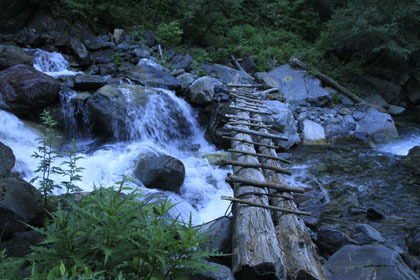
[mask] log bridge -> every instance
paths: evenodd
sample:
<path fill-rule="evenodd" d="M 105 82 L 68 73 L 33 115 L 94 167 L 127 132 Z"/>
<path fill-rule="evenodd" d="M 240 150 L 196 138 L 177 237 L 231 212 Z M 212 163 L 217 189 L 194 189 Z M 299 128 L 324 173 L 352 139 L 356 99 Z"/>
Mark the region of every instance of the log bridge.
<path fill-rule="evenodd" d="M 310 213 L 298 210 L 293 198 L 293 193 L 301 193 L 305 190 L 300 187 L 290 186 L 286 184 L 283 176 L 292 174 L 284 166 L 291 162 L 278 157 L 271 139 L 287 140 L 281 135 L 269 133 L 268 129 L 270 125 L 263 121 L 261 115 L 271 114 L 259 98 L 262 94 L 256 90 L 261 85 L 254 85 L 230 84 L 230 93 L 235 102 L 229 107 L 237 113 L 225 116 L 231 120 L 226 125 L 227 129 L 231 131 L 231 135 L 224 138 L 231 140 L 231 148 L 232 160 L 222 162 L 233 167 L 233 175 L 229 174 L 226 180 L 233 187 L 234 197 L 221 196 L 221 199 L 233 202 L 233 222 L 232 267 L 236 279 L 252 279 L 323 280 L 327 279 L 320 263 L 318 255 L 304 222 L 301 217 Z"/>

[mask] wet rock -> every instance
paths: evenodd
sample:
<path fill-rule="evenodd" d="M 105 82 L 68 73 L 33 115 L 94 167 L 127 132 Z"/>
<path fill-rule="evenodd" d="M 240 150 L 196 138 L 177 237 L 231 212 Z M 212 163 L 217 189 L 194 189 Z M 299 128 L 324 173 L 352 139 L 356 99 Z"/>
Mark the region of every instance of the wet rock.
<path fill-rule="evenodd" d="M 205 136 L 206 140 L 213 144 L 219 148 L 226 149 L 230 148 L 230 140 L 224 139 L 223 140 L 223 136 L 231 136 L 230 131 L 225 129 L 224 127 L 228 120 L 224 115 L 232 113 L 230 107 L 228 103 L 224 102 L 225 103 L 214 103 L 210 106 L 208 114 L 210 117 L 206 131 Z"/>
<path fill-rule="evenodd" d="M 205 243 L 201 243 L 200 246 L 202 249 L 215 250 L 222 253 L 229 254 L 232 252 L 232 219 L 229 217 L 222 217 L 208 224 L 202 225 L 202 231 L 207 233 L 210 241 Z"/>
<path fill-rule="evenodd" d="M 417 228 L 419 229 L 414 230 L 411 235 L 407 238 L 407 243 L 408 249 L 411 255 L 412 254 L 418 256 L 420 256 L 420 228 Z"/>
<path fill-rule="evenodd" d="M 0 33 L 11 33 L 19 30 L 24 27 L 27 22 L 32 14 L 36 7 L 32 1 L 28 0 L 4 0 L 1 2 L 0 17 Z"/>
<path fill-rule="evenodd" d="M 341 231 L 337 229 L 330 227 L 321 227 L 317 232 L 318 239 L 316 244 L 319 246 L 320 250 L 329 254 L 333 254 L 342 247 L 349 244 L 356 244 L 356 241 L 352 240 L 351 238 Z"/>
<path fill-rule="evenodd" d="M 31 56 L 27 55 L 25 51 L 21 48 L 17 46 L 9 45 L 0 45 L 0 70 L 3 70 L 15 65 L 19 64 L 23 64 L 32 65 L 33 63 L 33 59 Z"/>
<path fill-rule="evenodd" d="M 146 154 L 148 155 L 142 155 L 138 160 L 134 173 L 135 177 L 139 179 L 146 187 L 151 188 L 156 188 L 160 189 L 174 192 L 178 192 L 184 181 L 185 177 L 185 168 L 182 162 L 175 158 L 168 155 L 158 156 L 152 155 Z"/>
<path fill-rule="evenodd" d="M 0 249 L 7 249 L 7 257 L 16 257 L 21 258 L 25 256 L 31 252 L 31 246 L 38 244 L 44 240 L 44 236 L 40 233 L 31 229 L 30 231 L 17 232 L 9 239 L 0 243 Z"/>
<path fill-rule="evenodd" d="M 37 190 L 32 185 L 17 177 L 7 177 L 9 178 L 0 179 L 0 228 L 2 232 L 2 239 L 8 239 L 15 233 L 25 230 L 26 226 L 24 223 L 35 225 L 39 224 L 41 219 L 41 210 L 40 206 L 41 202 L 41 197 Z"/>
<path fill-rule="evenodd" d="M 231 160 L 231 154 L 229 153 L 223 152 L 219 152 L 221 153 L 217 153 L 207 154 L 204 156 L 207 160 L 210 165 L 214 166 L 218 166 L 222 165 L 222 161 L 225 160 Z"/>
<path fill-rule="evenodd" d="M 223 84 L 218 80 L 209 76 L 205 76 L 200 78 L 193 82 L 189 88 L 189 97 L 190 101 L 194 104 L 202 105 L 210 103 L 213 99 L 215 92 L 219 89 L 223 87 Z"/>
<path fill-rule="evenodd" d="M 414 174 L 420 175 L 420 170 L 419 166 L 420 160 L 420 146 L 416 146 L 412 148 L 409 151 L 408 155 L 402 158 L 402 162 L 405 167 Z"/>
<path fill-rule="evenodd" d="M 94 91 L 100 88 L 105 85 L 108 81 L 109 77 L 97 75 L 79 75 L 75 77 L 74 82 L 74 89 L 78 91 Z"/>
<path fill-rule="evenodd" d="M 142 59 L 137 66 L 132 67 L 127 73 L 127 77 L 131 80 L 145 86 L 151 87 L 155 87 L 173 90 L 181 89 L 181 85 L 179 81 L 167 72 L 166 73 L 165 68 L 150 60 L 146 59 Z"/>
<path fill-rule="evenodd" d="M 0 72 L 0 107 L 6 110 L 20 114 L 30 113 L 37 109 L 41 110 L 50 105 L 57 103 L 59 99 L 60 84 L 57 80 L 38 71 L 31 66 L 21 64 L 9 68 Z"/>
<path fill-rule="evenodd" d="M 381 234 L 375 229 L 371 226 L 367 224 L 358 224 L 354 226 L 353 226 L 351 230 L 352 232 L 351 237 L 358 242 L 359 245 L 363 245 L 377 243 L 382 243 L 385 241 Z"/>
<path fill-rule="evenodd" d="M 203 71 L 212 76 L 215 76 L 217 79 L 226 84 L 231 83 L 233 83 L 236 79 L 237 77 L 237 82 L 246 84 L 250 84 L 255 83 L 255 82 L 252 76 L 247 73 L 225 66 L 217 64 L 205 64 L 207 65 L 203 65 Z"/>
<path fill-rule="evenodd" d="M 16 160 L 12 150 L 11 149 L 11 148 L 5 145 L 1 142 L 0 143 L 0 178 L 7 176 L 10 172 L 14 166 Z"/>
<path fill-rule="evenodd" d="M 319 124 L 309 120 L 305 120 L 303 123 L 304 128 L 303 129 L 303 143 L 306 145 L 322 145 L 326 144 L 326 140 L 325 131 L 323 127 Z"/>
<path fill-rule="evenodd" d="M 235 280 L 235 278 L 230 268 L 226 266 L 210 262 L 206 262 L 215 269 L 203 272 L 197 272 L 192 275 L 190 279 L 203 280 Z"/>
<path fill-rule="evenodd" d="M 420 279 L 404 262 L 397 252 L 391 250 L 381 245 L 367 245 L 363 246 L 347 245 L 332 255 L 324 266 L 328 280 L 352 280 L 356 279 L 360 280 L 381 279 L 392 279 L 411 280 Z"/>
<path fill-rule="evenodd" d="M 380 220 L 384 218 L 383 214 L 382 214 L 375 209 L 373 208 L 368 208 L 366 214 L 367 218 L 371 220 Z"/>
<path fill-rule="evenodd" d="M 73 52 L 79 59 L 83 59 L 87 57 L 88 56 L 88 52 L 85 46 L 79 39 L 73 38 L 72 38 L 70 42 L 70 46 Z"/>
<path fill-rule="evenodd" d="M 358 128 L 357 126 L 356 132 L 364 134 L 370 139 L 376 142 L 382 143 L 383 142 L 387 142 L 398 137 L 398 133 L 393 120 L 389 114 L 379 112 L 371 107 L 364 116 L 358 123 Z"/>
<path fill-rule="evenodd" d="M 179 54 L 177 55 L 176 55 L 171 59 L 170 64 L 174 66 L 174 68 L 179 69 L 184 69 L 187 71 L 191 70 L 193 68 L 191 68 L 193 60 L 190 54 L 183 55 Z"/>
<path fill-rule="evenodd" d="M 317 106 L 324 106 L 331 100 L 330 93 L 322 87 L 320 81 L 312 76 L 307 76 L 307 72 L 303 70 L 297 70 L 286 64 L 269 71 L 269 73 L 279 85 L 280 90 L 284 95 L 285 100 L 289 103 L 299 105 L 307 105 L 308 103 Z"/>

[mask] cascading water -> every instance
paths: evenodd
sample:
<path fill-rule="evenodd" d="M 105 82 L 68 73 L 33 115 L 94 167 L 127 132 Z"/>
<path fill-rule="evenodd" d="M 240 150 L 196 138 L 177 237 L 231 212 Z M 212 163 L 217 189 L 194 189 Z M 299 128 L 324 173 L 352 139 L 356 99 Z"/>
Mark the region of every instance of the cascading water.
<path fill-rule="evenodd" d="M 86 107 L 75 108 L 71 99 L 77 92 L 62 92 L 62 109 L 67 126 L 68 138 L 79 138 L 77 142 L 83 152 L 78 155 L 84 157 L 78 162 L 79 166 L 84 168 L 82 181 L 77 185 L 85 191 L 91 191 L 94 185 L 110 186 L 121 180 L 121 176 L 125 174 L 131 175 L 136 163 L 137 158 L 143 153 L 168 154 L 182 161 L 185 167 L 185 179 L 179 194 L 152 189 L 144 188 L 144 194 L 155 193 L 163 193 L 177 203 L 176 209 L 184 220 L 188 221 L 190 213 L 194 224 L 198 224 L 224 215 L 229 203 L 220 199 L 220 195 L 231 195 L 232 191 L 229 185 L 224 182 L 227 170 L 211 166 L 205 158 L 204 154 L 216 152 L 215 148 L 207 143 L 204 138 L 204 132 L 199 126 L 191 107 L 183 100 L 175 96 L 173 92 L 160 89 L 152 89 L 156 94 L 148 96 L 147 103 L 137 107 L 136 98 L 129 90 L 144 90 L 141 86 L 127 85 L 120 85 L 121 98 L 125 107 L 125 117 L 123 131 L 129 137 L 120 137 L 121 127 L 116 127 L 114 133 L 115 139 L 120 141 L 104 145 L 92 151 L 85 143 L 94 140 L 90 139 L 80 139 L 80 134 L 75 133 L 81 129 L 73 117 L 76 109 L 84 111 L 82 115 L 87 116 Z M 41 134 L 32 129 L 10 113 L 0 111 L 0 119 L 5 122 L 0 128 L 0 140 L 11 147 L 17 158 L 15 169 L 27 180 L 32 179 L 38 162 L 31 157 L 36 148 L 36 139 Z M 60 76 L 66 70 L 61 67 L 48 67 L 53 65 L 59 55 L 35 50 L 35 63 L 39 69 L 55 77 Z M 63 179 L 55 176 L 53 180 L 59 182 Z M 140 186 L 142 182 L 134 182 Z M 61 164 L 63 160 L 54 164 Z"/>
<path fill-rule="evenodd" d="M 37 49 L 31 50 L 26 48 L 26 51 L 30 52 L 34 57 L 34 68 L 41 72 L 53 77 L 66 76 L 72 76 L 83 73 L 81 72 L 77 72 L 66 69 L 69 67 L 70 63 L 66 60 L 62 54 L 55 52 L 48 52 L 43 50 Z"/>

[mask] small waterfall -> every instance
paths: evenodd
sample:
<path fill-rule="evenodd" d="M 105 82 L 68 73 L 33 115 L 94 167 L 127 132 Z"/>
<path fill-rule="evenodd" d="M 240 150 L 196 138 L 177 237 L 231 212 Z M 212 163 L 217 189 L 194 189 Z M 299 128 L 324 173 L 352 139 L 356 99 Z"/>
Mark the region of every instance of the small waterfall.
<path fill-rule="evenodd" d="M 72 76 L 80 74 L 84 74 L 82 72 L 78 72 L 67 70 L 70 64 L 64 57 L 62 54 L 55 52 L 48 52 L 43 50 L 37 49 L 33 50 L 27 49 L 25 50 L 29 52 L 34 56 L 34 68 L 41 72 L 53 77 L 68 76 Z"/>
<path fill-rule="evenodd" d="M 379 150 L 386 153 L 390 153 L 395 155 L 406 156 L 409 152 L 410 149 L 416 146 L 420 146 L 420 128 L 416 127 L 409 127 L 404 129 L 399 139 L 382 145 L 378 145 Z"/>

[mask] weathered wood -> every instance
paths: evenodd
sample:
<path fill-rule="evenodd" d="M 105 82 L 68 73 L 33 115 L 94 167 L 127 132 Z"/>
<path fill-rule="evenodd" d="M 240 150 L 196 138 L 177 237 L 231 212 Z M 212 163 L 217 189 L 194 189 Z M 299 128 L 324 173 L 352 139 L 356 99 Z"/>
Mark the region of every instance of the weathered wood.
<path fill-rule="evenodd" d="M 240 87 L 249 88 L 262 87 L 262 84 L 242 84 L 232 83 L 228 83 L 227 86 L 230 87 Z"/>
<path fill-rule="evenodd" d="M 237 68 L 239 70 L 246 73 L 246 72 L 243 68 L 239 63 L 237 59 L 236 59 L 234 55 L 231 55 L 232 60 L 234 64 Z"/>
<path fill-rule="evenodd" d="M 229 152 L 234 153 L 241 153 L 243 154 L 256 156 L 260 158 L 266 158 L 270 159 L 277 160 L 284 163 L 291 164 L 291 161 L 281 158 L 274 156 L 258 153 L 254 153 L 243 151 L 236 150 L 232 149 L 228 149 Z"/>
<path fill-rule="evenodd" d="M 272 183 L 268 182 L 242 178 L 238 176 L 231 176 L 225 179 L 226 182 L 239 183 L 243 184 L 247 186 L 253 186 L 263 188 L 273 189 L 284 192 L 290 192 L 303 193 L 304 189 L 300 187 L 294 187 L 290 186 L 280 183 Z"/>
<path fill-rule="evenodd" d="M 279 147 L 277 146 L 271 145 L 267 145 L 263 143 L 255 142 L 244 139 L 242 139 L 226 136 L 222 136 L 223 139 L 233 140 L 234 141 L 238 141 L 242 143 L 246 143 L 246 144 L 259 146 L 260 145 L 267 146 L 268 148 L 279 149 Z"/>
<path fill-rule="evenodd" d="M 222 160 L 222 164 L 225 165 L 239 166 L 247 168 L 257 168 L 268 169 L 273 170 L 277 172 L 289 175 L 291 175 L 291 172 L 292 171 L 281 168 L 278 167 L 273 165 L 269 165 L 257 163 L 251 163 L 236 161 L 226 160 Z"/>
<path fill-rule="evenodd" d="M 268 109 L 267 107 L 259 106 L 255 105 L 242 102 L 238 101 L 236 101 L 235 104 L 235 106 L 242 107 L 242 108 L 246 108 L 255 110 L 259 110 L 264 109 L 264 110 Z"/>
<path fill-rule="evenodd" d="M 232 93 L 234 92 L 230 92 L 230 95 L 235 96 L 233 97 L 240 98 L 251 102 L 260 103 L 258 104 L 263 104 L 263 102 L 257 99 L 246 96 L 241 96 L 243 95 Z"/>
<path fill-rule="evenodd" d="M 319 260 L 315 247 L 307 230 L 305 223 L 300 217 L 293 215 L 285 215 L 279 212 L 275 212 L 274 217 L 276 225 L 276 234 L 283 256 L 283 261 L 286 265 L 287 279 L 308 279 L 325 280 L 327 279 Z M 287 200 L 277 197 L 271 197 L 270 201 L 273 206 L 297 211 L 297 207 L 293 200 Z M 285 181 L 280 174 L 271 170 L 264 169 L 264 173 L 267 181 L 274 184 L 281 184 Z M 261 146 L 258 147 L 259 152 L 271 156 L 277 155 L 275 150 Z M 278 165 L 277 161 L 268 158 L 264 158 L 260 160 L 265 164 Z M 279 192 L 273 189 L 268 189 L 271 194 L 288 195 L 284 192 Z M 260 140 L 268 145 L 272 144 L 270 139 L 265 138 Z M 267 131 L 262 128 L 259 131 L 263 133 Z"/>
<path fill-rule="evenodd" d="M 226 129 L 246 134 L 259 136 L 267 138 L 277 139 L 279 140 L 288 141 L 288 138 L 283 136 L 276 135 L 267 133 L 263 133 L 253 130 L 243 128 L 235 127 L 237 126 L 232 126 L 228 124 L 226 124 L 225 127 Z"/>
<path fill-rule="evenodd" d="M 260 94 L 266 94 L 274 92 L 279 91 L 279 88 L 270 88 L 272 89 L 268 89 L 264 91 L 261 91 Z"/>
<path fill-rule="evenodd" d="M 241 117 L 234 115 L 229 114 L 225 114 L 225 117 L 233 119 L 235 119 L 249 121 L 259 122 L 266 123 L 272 123 L 275 121 L 271 120 L 260 120 L 253 118 L 249 118 Z"/>
<path fill-rule="evenodd" d="M 232 269 L 236 279 L 284 279 L 286 275 L 284 271 L 277 239 L 275 234 L 273 222 L 269 211 L 265 209 L 252 207 L 247 207 L 242 204 L 235 204 L 233 208 L 232 259 Z M 240 140 L 251 141 L 251 136 L 245 134 L 237 133 L 232 138 L 232 148 L 245 151 L 255 152 L 254 146 L 249 145 Z M 258 180 L 264 180 L 263 173 L 257 169 L 246 169 L 233 167 L 234 174 L 246 178 L 254 178 Z M 254 192 L 263 193 L 268 193 L 264 188 L 258 188 L 248 185 L 241 185 L 233 184 L 234 188 L 234 195 L 239 196 L 244 193 Z M 268 205 L 268 197 L 255 195 L 248 199 L 253 202 Z M 259 163 L 257 157 L 244 157 L 243 160 L 248 162 Z M 238 117 L 249 117 L 249 113 L 245 112 L 238 112 Z"/>
<path fill-rule="evenodd" d="M 235 198 L 241 198 L 245 196 L 252 195 L 262 196 L 275 197 L 280 197 L 286 199 L 294 199 L 290 196 L 286 195 L 282 195 L 266 193 L 261 193 L 249 192 L 247 193 L 243 193 L 239 196 Z"/>
<path fill-rule="evenodd" d="M 322 73 L 317 71 L 314 75 L 316 77 L 322 81 L 323 83 L 328 85 L 336 89 L 347 96 L 353 100 L 358 103 L 364 104 L 368 106 L 372 107 L 382 112 L 386 112 L 387 111 L 383 108 L 379 106 L 369 103 L 362 99 L 352 92 L 334 80 Z M 305 63 L 294 57 L 290 57 L 289 64 L 296 67 L 309 71 L 311 70 L 311 67 L 305 64 Z"/>
<path fill-rule="evenodd" d="M 241 100 L 241 98 L 237 98 L 236 103 L 240 103 L 248 106 L 251 106 L 264 109 L 269 109 L 268 107 L 263 104 L 255 103 L 249 102 L 245 100 Z"/>
<path fill-rule="evenodd" d="M 254 202 L 241 199 L 224 196 L 221 196 L 221 199 L 240 203 L 245 204 L 256 207 L 259 207 L 276 211 L 279 211 L 287 213 L 295 214 L 299 215 L 310 216 L 311 214 L 310 212 L 294 210 L 287 209 L 274 206 L 267 205 L 255 203 Z"/>
<path fill-rule="evenodd" d="M 228 122 L 229 125 L 244 125 L 252 127 L 263 128 L 270 128 L 273 126 L 271 125 L 264 125 L 252 123 L 242 122 Z"/>
<path fill-rule="evenodd" d="M 247 108 L 237 106 L 233 105 L 232 104 L 229 108 L 238 110 L 245 111 L 258 114 L 266 115 L 270 115 L 273 113 L 261 111 Z"/>
<path fill-rule="evenodd" d="M 254 93 L 244 91 L 240 91 L 235 89 L 232 89 L 227 92 L 232 93 L 234 93 L 240 96 L 244 96 L 252 99 L 259 100 L 260 100 L 260 97 L 258 96 Z"/>

